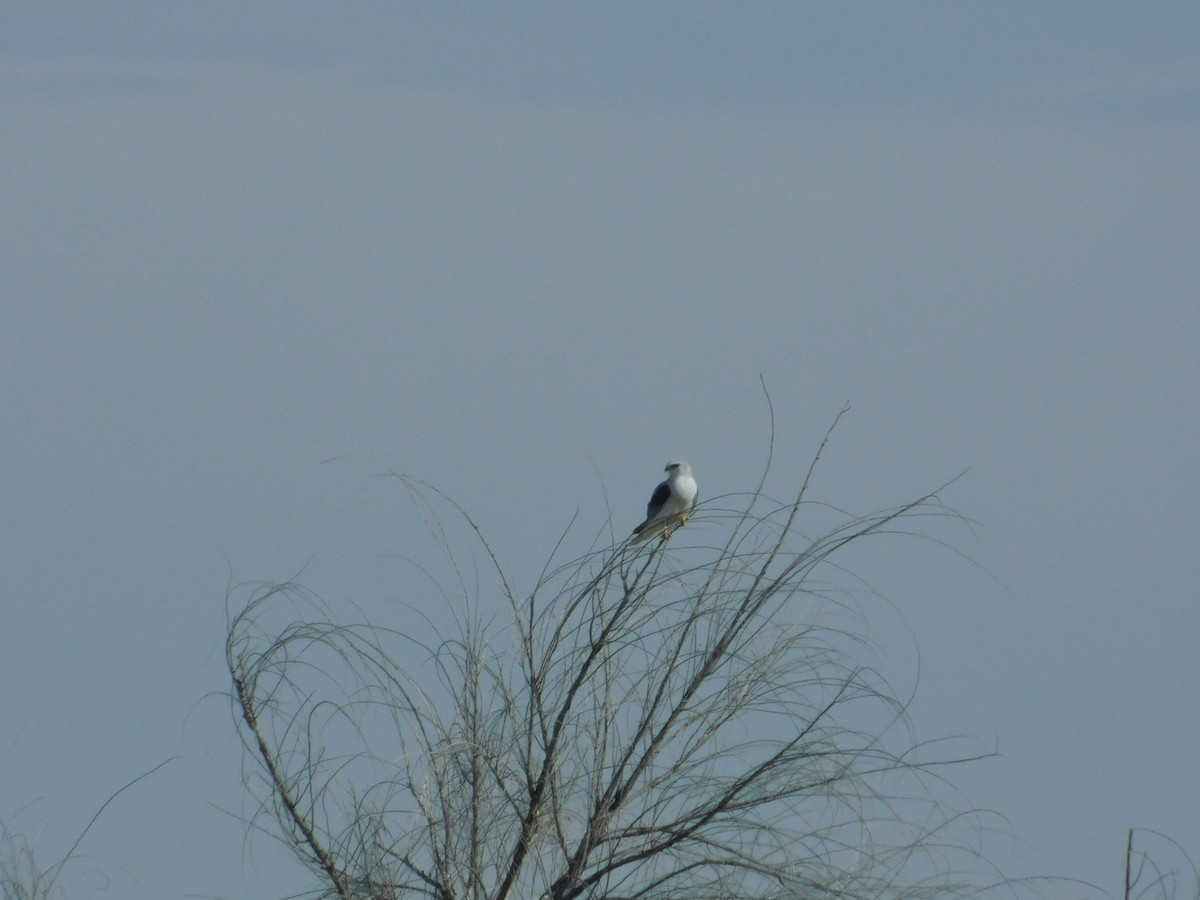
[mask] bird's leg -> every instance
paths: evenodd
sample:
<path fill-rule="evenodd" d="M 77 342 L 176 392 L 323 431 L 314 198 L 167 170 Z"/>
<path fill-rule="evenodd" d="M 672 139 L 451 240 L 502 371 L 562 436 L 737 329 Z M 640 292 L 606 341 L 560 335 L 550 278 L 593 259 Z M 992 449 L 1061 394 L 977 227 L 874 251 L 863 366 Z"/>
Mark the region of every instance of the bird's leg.
<path fill-rule="evenodd" d="M 663 541 L 669 539 L 676 530 L 684 526 L 687 522 L 690 515 L 690 511 L 676 515 L 670 523 L 665 525 L 663 531 Z"/>

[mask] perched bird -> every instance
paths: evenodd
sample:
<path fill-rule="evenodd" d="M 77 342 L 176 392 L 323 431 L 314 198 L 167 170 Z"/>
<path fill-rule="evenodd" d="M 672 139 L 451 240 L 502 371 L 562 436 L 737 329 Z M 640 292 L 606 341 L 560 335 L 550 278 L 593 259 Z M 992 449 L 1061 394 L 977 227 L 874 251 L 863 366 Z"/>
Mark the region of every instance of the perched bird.
<path fill-rule="evenodd" d="M 648 504 L 646 519 L 634 529 L 634 542 L 645 541 L 660 535 L 665 539 L 669 538 L 674 530 L 685 525 L 697 502 L 698 488 L 688 462 L 679 461 L 668 464 L 665 469 L 669 477 L 656 487 Z"/>

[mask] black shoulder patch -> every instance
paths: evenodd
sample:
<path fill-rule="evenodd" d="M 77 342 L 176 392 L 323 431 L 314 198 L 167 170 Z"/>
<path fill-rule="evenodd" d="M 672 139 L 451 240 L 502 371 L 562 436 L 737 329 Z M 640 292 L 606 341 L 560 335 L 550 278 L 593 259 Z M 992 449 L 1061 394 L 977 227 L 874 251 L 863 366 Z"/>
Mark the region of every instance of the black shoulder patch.
<path fill-rule="evenodd" d="M 670 497 L 671 493 L 670 487 L 668 482 L 664 481 L 657 486 L 652 495 L 647 507 L 647 518 L 653 518 L 662 508 Z"/>

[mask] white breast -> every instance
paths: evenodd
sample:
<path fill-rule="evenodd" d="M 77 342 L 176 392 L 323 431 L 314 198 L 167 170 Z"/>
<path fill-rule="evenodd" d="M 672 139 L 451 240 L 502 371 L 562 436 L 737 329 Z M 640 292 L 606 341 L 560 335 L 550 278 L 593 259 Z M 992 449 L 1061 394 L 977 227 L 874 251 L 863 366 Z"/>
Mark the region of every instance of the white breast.
<path fill-rule="evenodd" d="M 697 495 L 697 486 L 694 476 L 689 475 L 679 475 L 671 480 L 671 496 L 664 508 L 663 513 L 672 514 L 688 510 L 693 504 Z"/>

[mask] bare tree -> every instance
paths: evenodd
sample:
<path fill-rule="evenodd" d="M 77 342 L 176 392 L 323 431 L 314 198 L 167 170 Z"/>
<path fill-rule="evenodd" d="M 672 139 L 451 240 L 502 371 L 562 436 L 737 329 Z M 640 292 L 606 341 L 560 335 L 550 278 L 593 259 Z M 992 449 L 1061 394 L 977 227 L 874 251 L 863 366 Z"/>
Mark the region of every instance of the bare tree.
<path fill-rule="evenodd" d="M 792 501 L 774 502 L 764 492 L 769 460 L 757 489 L 729 510 L 710 500 L 675 539 L 642 546 L 614 540 L 564 565 L 548 566 L 531 591 L 518 592 L 469 514 L 435 489 L 398 475 L 425 508 L 443 503 L 470 528 L 497 585 L 491 612 L 438 517 L 429 518 L 458 582 L 434 592 L 459 604 L 457 634 L 419 642 L 409 626 L 341 622 L 313 595 L 295 584 L 261 586 L 230 621 L 227 646 L 235 713 L 247 746 L 247 782 L 262 799 L 267 828 L 284 837 L 319 877 L 321 895 L 342 898 L 707 898 L 830 898 L 951 897 L 977 893 L 987 878 L 972 878 L 974 813 L 958 810 L 936 768 L 954 761 L 912 738 L 905 705 L 877 670 L 838 562 L 842 550 L 873 535 L 911 531 L 916 516 L 953 516 L 933 494 L 869 516 L 843 514 L 808 537 L 809 519 L 829 520 L 831 508 L 809 501 L 810 483 L 823 443 Z M 682 536 L 715 534 L 720 542 L 688 545 Z"/>

